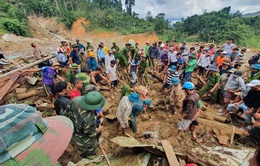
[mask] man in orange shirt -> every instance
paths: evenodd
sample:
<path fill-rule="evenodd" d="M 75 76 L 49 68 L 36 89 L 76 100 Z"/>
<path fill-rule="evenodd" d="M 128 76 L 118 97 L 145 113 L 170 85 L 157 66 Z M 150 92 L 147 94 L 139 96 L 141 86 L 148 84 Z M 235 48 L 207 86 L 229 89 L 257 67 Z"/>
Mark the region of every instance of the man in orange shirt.
<path fill-rule="evenodd" d="M 226 58 L 227 52 L 225 51 L 223 51 L 220 56 L 219 55 L 216 59 L 216 63 L 217 62 L 219 68 L 221 66 L 223 61 L 227 59 Z"/>

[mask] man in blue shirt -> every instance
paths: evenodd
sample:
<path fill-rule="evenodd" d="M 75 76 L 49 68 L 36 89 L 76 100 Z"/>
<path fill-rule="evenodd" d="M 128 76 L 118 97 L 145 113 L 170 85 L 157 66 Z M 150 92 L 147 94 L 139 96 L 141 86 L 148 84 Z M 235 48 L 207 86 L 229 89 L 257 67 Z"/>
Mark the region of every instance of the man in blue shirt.
<path fill-rule="evenodd" d="M 135 82 L 137 79 L 137 74 L 136 73 L 140 66 L 140 62 L 141 62 L 138 56 L 136 57 L 134 57 L 136 58 L 132 60 L 131 64 L 129 64 L 128 71 L 130 73 L 131 73 L 132 78 Z"/>
<path fill-rule="evenodd" d="M 99 44 L 99 46 L 97 50 L 98 62 L 99 66 L 104 66 L 105 62 L 105 55 L 104 48 L 102 44 Z"/>
<path fill-rule="evenodd" d="M 152 47 L 149 48 L 149 60 L 150 68 L 151 66 L 154 71 L 155 71 L 156 63 L 156 62 L 159 57 L 159 51 L 157 47 L 157 43 L 155 41 L 152 46 Z"/>
<path fill-rule="evenodd" d="M 78 51 L 78 46 L 79 45 L 75 44 L 71 47 L 73 47 L 73 49 L 69 56 L 69 64 L 73 65 L 71 64 L 75 63 L 79 65 L 81 64 L 81 62 L 79 58 Z"/>
<path fill-rule="evenodd" d="M 231 62 L 231 64 L 233 67 L 235 63 L 239 62 L 239 51 L 238 53 L 239 49 L 237 48 L 233 48 L 230 54 L 227 55 L 227 58 L 229 58 Z"/>
<path fill-rule="evenodd" d="M 95 58 L 94 52 L 89 52 L 89 54 L 88 54 L 90 58 L 89 58 L 87 62 L 88 68 L 91 72 L 95 71 L 98 67 L 98 64 Z"/>
<path fill-rule="evenodd" d="M 80 43 L 79 39 L 76 39 L 76 43 L 78 47 L 78 51 L 81 52 L 85 52 L 86 50 L 86 49 L 83 44 Z"/>

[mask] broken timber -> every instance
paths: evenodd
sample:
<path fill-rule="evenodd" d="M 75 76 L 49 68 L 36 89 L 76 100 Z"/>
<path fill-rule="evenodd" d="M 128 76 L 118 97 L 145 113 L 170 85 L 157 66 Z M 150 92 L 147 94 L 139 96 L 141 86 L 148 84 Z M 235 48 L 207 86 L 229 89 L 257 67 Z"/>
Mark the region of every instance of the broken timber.
<path fill-rule="evenodd" d="M 168 140 L 162 140 L 161 142 L 163 146 L 165 152 L 170 166 L 179 166 L 179 163 L 175 154 L 172 148 L 172 146 Z"/>
<path fill-rule="evenodd" d="M 147 72 L 150 74 L 161 82 L 163 82 L 163 80 L 160 74 L 157 73 L 150 70 Z"/>
<path fill-rule="evenodd" d="M 9 90 L 11 87 L 13 85 L 20 75 L 20 73 L 18 72 L 14 74 L 10 79 L 3 87 L 0 91 L 0 100 L 4 99 L 3 98 Z"/>
<path fill-rule="evenodd" d="M 198 121 L 202 124 L 210 126 L 209 125 L 210 123 L 212 127 L 213 126 L 218 129 L 219 129 L 226 133 L 232 133 L 233 129 L 232 125 L 222 123 L 215 121 L 205 119 L 199 118 L 198 117 Z M 234 133 L 239 135 L 243 135 L 243 130 L 239 129 L 240 128 L 234 127 L 236 128 L 234 132 Z M 225 130 L 224 131 L 221 129 L 225 128 Z"/>

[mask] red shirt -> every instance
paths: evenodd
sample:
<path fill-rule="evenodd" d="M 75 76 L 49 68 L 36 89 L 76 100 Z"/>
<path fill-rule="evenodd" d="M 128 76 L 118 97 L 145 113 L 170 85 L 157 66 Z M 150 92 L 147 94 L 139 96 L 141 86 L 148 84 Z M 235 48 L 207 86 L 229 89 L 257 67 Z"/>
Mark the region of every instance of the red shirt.
<path fill-rule="evenodd" d="M 164 49 L 169 51 L 169 49 L 170 47 L 166 45 L 165 45 Z"/>
<path fill-rule="evenodd" d="M 72 92 L 69 93 L 70 99 L 72 99 L 76 97 L 81 96 L 81 91 L 79 91 L 81 90 L 77 91 L 74 89 L 70 91 Z"/>

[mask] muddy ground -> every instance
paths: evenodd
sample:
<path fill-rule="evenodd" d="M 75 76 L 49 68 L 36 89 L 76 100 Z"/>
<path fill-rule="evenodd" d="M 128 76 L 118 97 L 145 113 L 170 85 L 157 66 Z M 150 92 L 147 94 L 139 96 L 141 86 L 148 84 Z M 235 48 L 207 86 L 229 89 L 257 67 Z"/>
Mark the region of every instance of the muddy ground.
<path fill-rule="evenodd" d="M 139 135 L 133 134 L 130 129 L 126 132 L 145 144 L 157 145 L 161 139 L 167 139 L 172 145 L 175 152 L 180 152 L 186 154 L 193 149 L 204 146 L 209 147 L 223 146 L 237 148 L 241 149 L 241 145 L 230 145 L 231 136 L 235 129 L 232 125 L 221 123 L 215 120 L 216 118 L 223 122 L 225 117 L 220 117 L 216 115 L 218 109 L 210 107 L 200 115 L 198 131 L 197 132 L 198 137 L 195 141 L 191 139 L 191 134 L 188 130 L 184 136 L 177 135 L 177 122 L 180 116 L 177 111 L 172 118 L 168 117 L 170 115 L 166 108 L 168 107 L 167 100 L 169 96 L 161 93 L 161 89 L 162 83 L 150 75 L 150 80 L 151 84 L 149 88 L 148 98 L 152 100 L 154 107 L 153 109 L 148 108 L 137 118 Z M 117 42 L 119 46 L 123 47 L 124 43 L 131 39 L 139 43 L 142 48 L 147 40 L 151 42 L 160 40 L 155 34 L 142 34 L 122 36 L 116 33 L 106 33 L 86 32 L 81 25 L 90 23 L 79 18 L 73 25 L 70 31 L 62 24 L 57 24 L 56 19 L 52 18 L 47 20 L 43 18 L 29 17 L 33 38 L 27 38 L 11 36 L 7 36 L 7 39 L 0 39 L 0 45 L 8 58 L 13 58 L 21 67 L 35 60 L 32 58 L 26 58 L 32 56 L 32 50 L 30 44 L 35 41 L 43 52 L 48 53 L 55 51 L 60 44 L 59 41 L 64 38 L 73 43 L 76 38 L 79 38 L 84 45 L 88 41 L 92 41 L 92 44 L 95 48 L 101 40 L 110 48 L 113 41 Z M 55 115 L 55 112 L 48 101 L 43 89 L 40 76 L 35 86 L 31 85 L 25 80 L 22 80 L 19 87 L 7 95 L 12 96 L 4 103 L 18 103 L 35 104 L 44 117 Z M 109 140 L 117 136 L 116 120 L 110 120 L 105 117 L 103 123 L 104 129 L 101 138 L 103 147 L 106 153 L 110 155 L 121 155 L 126 150 Z M 105 90 L 100 92 L 106 97 L 107 101 L 106 107 L 115 101 L 118 100 L 114 105 L 105 112 L 105 115 L 112 114 L 116 111 L 120 96 L 120 89 L 127 81 L 122 79 L 117 89 L 118 93 L 115 99 L 111 99 L 109 91 Z M 220 162 L 224 165 L 230 165 L 225 161 L 225 157 L 217 155 L 206 155 L 207 150 L 204 154 L 200 155 L 198 153 L 192 152 L 207 160 L 211 160 L 217 163 Z M 22 100 L 17 100 L 17 94 L 27 92 L 34 90 L 38 92 L 35 96 Z M 156 132 L 159 139 L 151 138 L 146 139 L 139 136 L 148 131 Z M 237 125 L 235 133 L 235 139 L 241 137 L 242 132 Z M 245 61 L 254 54 L 254 50 L 252 49 L 246 53 Z M 243 65 L 242 70 L 247 73 L 249 69 L 247 65 Z M 199 43 L 193 43 L 189 45 L 199 46 Z M 208 105 L 204 101 L 203 106 Z M 64 70 L 60 73 L 67 73 Z M 53 27 L 54 23 L 58 26 Z M 19 55 L 20 58 L 14 58 Z M 0 84 L 0 88 L 4 86 Z"/>

